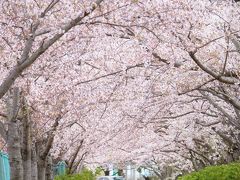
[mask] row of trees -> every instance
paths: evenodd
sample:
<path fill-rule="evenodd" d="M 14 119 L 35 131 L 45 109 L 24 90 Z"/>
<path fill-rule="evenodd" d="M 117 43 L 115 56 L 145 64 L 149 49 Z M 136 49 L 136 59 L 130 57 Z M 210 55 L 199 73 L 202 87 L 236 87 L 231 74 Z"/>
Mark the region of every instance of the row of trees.
<path fill-rule="evenodd" d="M 79 170 L 84 164 L 90 165 L 115 163 L 121 166 L 128 162 L 144 165 L 148 168 L 153 169 L 158 176 L 162 178 L 166 175 L 169 168 L 183 171 L 197 170 L 208 165 L 230 162 L 239 159 L 239 120 L 240 116 L 239 83 L 239 61 L 240 43 L 238 39 L 239 29 L 239 4 L 230 0 L 218 1 L 161 1 L 155 0 L 149 1 L 115 0 L 107 3 L 102 0 L 92 1 L 66 1 L 62 0 L 42 1 L 8 1 L 1 2 L 0 29 L 0 53 L 1 57 L 0 68 L 0 103 L 1 111 L 0 132 L 2 139 L 2 147 L 9 153 L 12 179 L 52 179 L 50 168 L 52 162 L 62 159 L 67 161 L 71 173 Z"/>

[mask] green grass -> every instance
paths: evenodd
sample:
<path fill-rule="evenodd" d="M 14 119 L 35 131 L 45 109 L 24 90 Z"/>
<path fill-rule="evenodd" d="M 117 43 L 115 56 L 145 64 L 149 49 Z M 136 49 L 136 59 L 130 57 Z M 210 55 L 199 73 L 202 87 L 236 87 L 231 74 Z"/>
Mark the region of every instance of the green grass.
<path fill-rule="evenodd" d="M 240 163 L 233 163 L 229 164 L 216 166 L 210 166 L 203 169 L 197 172 L 193 172 L 189 174 L 182 177 L 179 177 L 178 180 L 240 180 Z"/>

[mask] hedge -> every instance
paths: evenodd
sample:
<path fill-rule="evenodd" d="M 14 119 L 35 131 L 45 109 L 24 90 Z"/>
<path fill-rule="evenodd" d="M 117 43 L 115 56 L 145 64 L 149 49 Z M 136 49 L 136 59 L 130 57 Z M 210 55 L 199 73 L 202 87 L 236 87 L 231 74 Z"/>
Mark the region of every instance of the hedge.
<path fill-rule="evenodd" d="M 178 180 L 240 180 L 240 163 L 233 163 L 229 164 L 216 166 L 210 166 L 203 169 L 197 172 L 193 172 L 189 174 L 182 177 L 179 177 Z"/>

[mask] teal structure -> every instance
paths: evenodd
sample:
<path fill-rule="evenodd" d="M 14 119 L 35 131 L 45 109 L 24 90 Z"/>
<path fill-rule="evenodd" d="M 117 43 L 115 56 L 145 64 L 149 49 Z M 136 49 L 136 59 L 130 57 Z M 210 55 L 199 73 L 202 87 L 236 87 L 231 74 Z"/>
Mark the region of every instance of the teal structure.
<path fill-rule="evenodd" d="M 67 166 L 65 162 L 63 161 L 58 162 L 56 165 L 55 165 L 53 169 L 54 169 L 54 173 L 55 177 L 57 175 L 62 175 L 66 174 L 66 168 Z"/>
<path fill-rule="evenodd" d="M 7 154 L 1 151 L 0 152 L 0 180 L 10 180 L 10 168 L 9 159 Z"/>
<path fill-rule="evenodd" d="M 111 176 L 119 176 L 118 171 L 118 169 L 113 169 L 113 175 Z"/>
<path fill-rule="evenodd" d="M 8 154 L 1 151 L 0 152 L 0 180 L 10 180 L 10 166 Z M 54 170 L 54 175 L 62 175 L 66 174 L 66 168 L 67 166 L 65 162 L 63 161 L 58 162 L 53 168 Z"/>
<path fill-rule="evenodd" d="M 108 175 L 113 176 L 119 176 L 118 169 L 112 169 L 111 171 L 110 169 L 110 174 Z"/>

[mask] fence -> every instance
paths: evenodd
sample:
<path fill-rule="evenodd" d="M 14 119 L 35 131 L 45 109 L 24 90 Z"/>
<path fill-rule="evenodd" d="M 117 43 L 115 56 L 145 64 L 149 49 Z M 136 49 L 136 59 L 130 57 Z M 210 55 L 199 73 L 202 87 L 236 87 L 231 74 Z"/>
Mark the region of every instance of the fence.
<path fill-rule="evenodd" d="M 0 180 L 10 180 L 10 168 L 9 159 L 7 154 L 0 151 Z"/>
<path fill-rule="evenodd" d="M 66 163 L 63 161 L 58 162 L 56 165 L 53 166 L 54 173 L 54 176 L 58 175 L 62 175 L 66 174 Z"/>
<path fill-rule="evenodd" d="M 10 168 L 9 159 L 7 153 L 5 153 L 1 151 L 0 152 L 0 180 L 10 180 Z M 66 172 L 66 163 L 63 161 L 58 162 L 53 168 L 54 170 L 54 175 L 64 175 Z"/>

